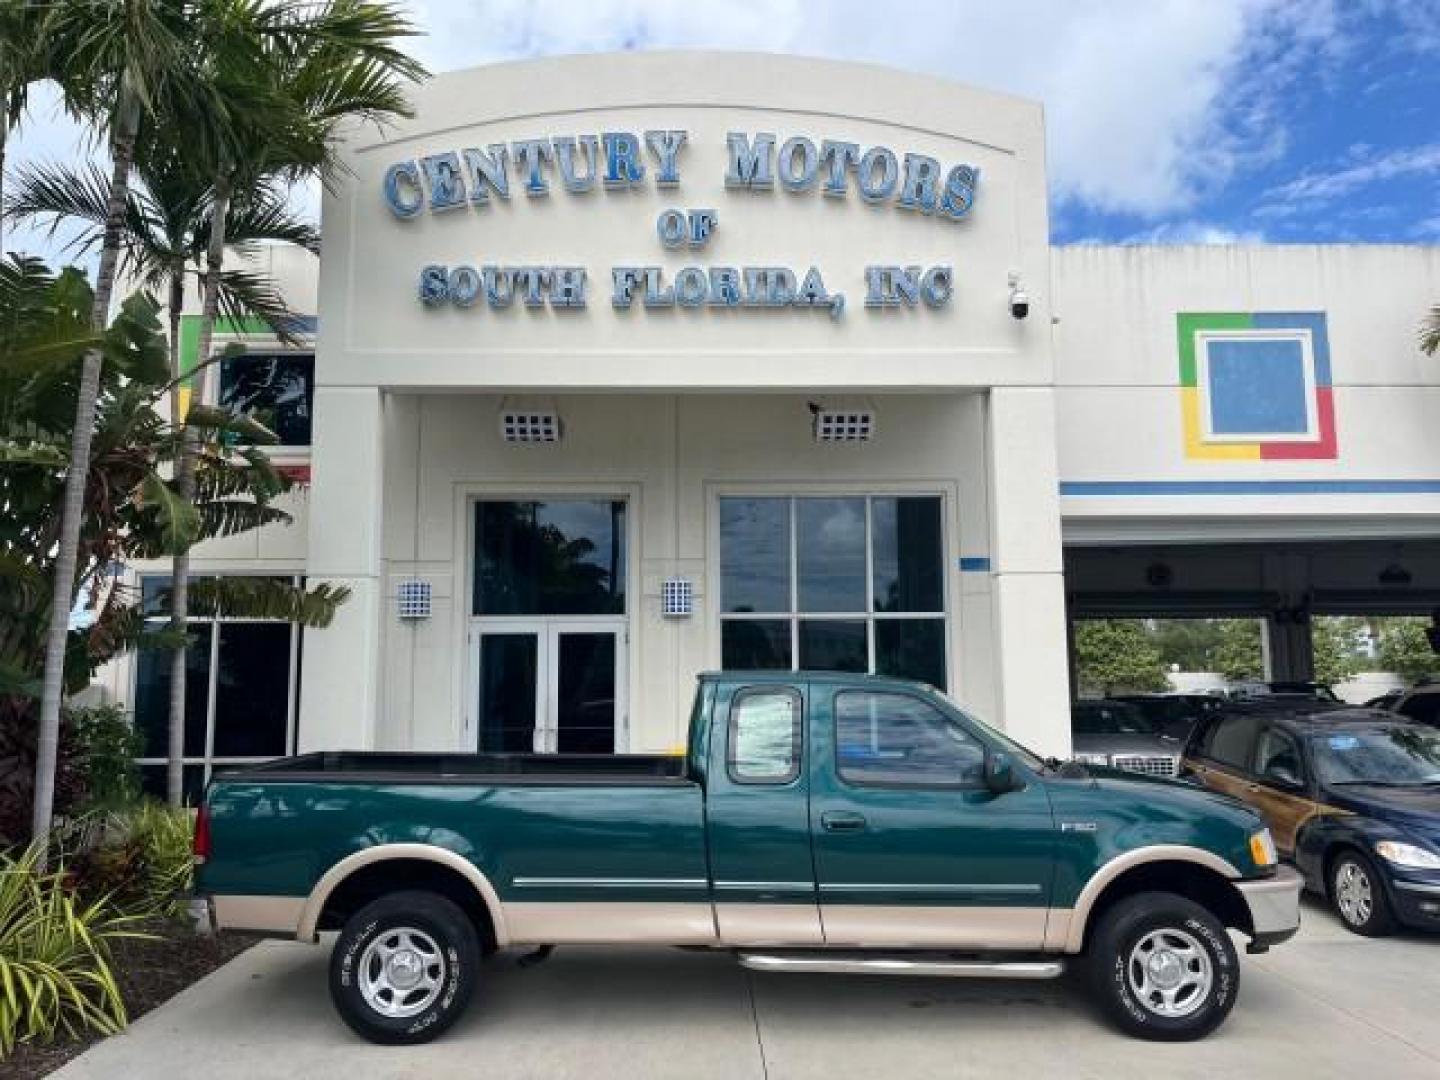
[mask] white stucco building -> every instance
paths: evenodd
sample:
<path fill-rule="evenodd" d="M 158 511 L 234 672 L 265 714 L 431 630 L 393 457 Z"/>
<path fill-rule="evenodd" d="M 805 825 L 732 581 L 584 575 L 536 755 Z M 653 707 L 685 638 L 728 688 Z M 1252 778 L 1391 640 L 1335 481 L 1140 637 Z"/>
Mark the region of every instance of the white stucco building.
<path fill-rule="evenodd" d="M 440 75 L 415 93 L 415 119 L 347 142 L 342 179 L 326 197 L 318 294 L 310 307 L 308 255 L 269 253 L 297 308 L 319 316 L 313 355 L 256 339 L 218 382 L 227 402 L 260 406 L 292 433 L 280 456 L 311 477 L 292 526 L 208 545 L 195 556 L 197 572 L 295 575 L 347 585 L 353 596 L 327 631 L 228 622 L 206 628 L 194 651 L 194 781 L 213 762 L 317 748 L 659 750 L 681 742 L 695 673 L 718 667 L 842 667 L 925 678 L 1043 751 L 1068 748 L 1067 599 L 1073 614 L 1250 612 L 1270 619 L 1272 662 L 1294 675 L 1308 664 L 1307 613 L 1331 605 L 1440 606 L 1440 366 L 1418 354 L 1413 325 L 1440 290 L 1436 248 L 1056 248 L 1049 245 L 1040 105 L 892 70 L 781 57 L 665 53 L 575 57 Z M 163 698 L 163 667 L 140 658 L 112 672 L 112 689 L 145 719 Z"/>

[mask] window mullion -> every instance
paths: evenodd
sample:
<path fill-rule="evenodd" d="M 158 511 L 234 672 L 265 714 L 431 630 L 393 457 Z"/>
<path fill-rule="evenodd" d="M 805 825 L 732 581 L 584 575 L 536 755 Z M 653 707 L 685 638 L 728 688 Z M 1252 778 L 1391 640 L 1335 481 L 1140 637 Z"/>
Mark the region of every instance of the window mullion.
<path fill-rule="evenodd" d="M 206 732 L 202 773 L 202 787 L 208 783 L 214 755 L 214 742 L 216 722 L 216 711 L 221 623 L 218 617 L 211 621 L 210 661 L 209 665 L 206 708 Z"/>
<path fill-rule="evenodd" d="M 798 499 L 791 496 L 788 501 L 789 537 L 789 591 L 790 627 L 792 662 L 791 670 L 800 670 L 798 618 L 799 609 L 798 596 Z"/>
<path fill-rule="evenodd" d="M 874 575 L 873 570 L 873 547 L 872 496 L 866 496 L 864 500 L 864 524 L 865 624 L 867 655 L 867 672 L 874 674 L 876 670 L 876 652 L 875 629 L 873 618 L 875 607 L 873 592 Z"/>

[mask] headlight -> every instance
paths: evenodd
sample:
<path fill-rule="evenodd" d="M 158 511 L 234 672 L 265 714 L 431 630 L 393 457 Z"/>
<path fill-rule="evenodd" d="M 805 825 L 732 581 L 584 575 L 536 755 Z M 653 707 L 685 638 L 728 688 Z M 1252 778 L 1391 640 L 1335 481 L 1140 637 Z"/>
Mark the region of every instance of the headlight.
<path fill-rule="evenodd" d="M 1440 855 L 1419 846 L 1407 843 L 1387 840 L 1381 840 L 1374 845 L 1377 853 L 1388 862 L 1397 866 L 1410 869 L 1440 870 Z"/>
<path fill-rule="evenodd" d="M 1252 859 L 1257 867 L 1269 867 L 1277 864 L 1278 857 L 1275 845 L 1269 829 L 1265 828 L 1251 835 L 1249 842 L 1249 846 Z"/>
<path fill-rule="evenodd" d="M 1098 753 L 1075 753 L 1074 760 L 1086 764 L 1105 766 L 1109 766 L 1110 762 L 1109 755 Z"/>

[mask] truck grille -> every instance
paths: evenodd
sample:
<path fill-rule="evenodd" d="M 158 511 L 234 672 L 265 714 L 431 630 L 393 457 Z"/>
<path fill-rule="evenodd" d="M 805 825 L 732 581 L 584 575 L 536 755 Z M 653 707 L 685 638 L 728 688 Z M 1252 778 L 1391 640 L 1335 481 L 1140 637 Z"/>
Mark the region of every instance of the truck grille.
<path fill-rule="evenodd" d="M 1176 776 L 1178 771 L 1178 759 L 1170 756 L 1114 755 L 1112 759 L 1113 768 L 1154 776 L 1170 778 Z"/>

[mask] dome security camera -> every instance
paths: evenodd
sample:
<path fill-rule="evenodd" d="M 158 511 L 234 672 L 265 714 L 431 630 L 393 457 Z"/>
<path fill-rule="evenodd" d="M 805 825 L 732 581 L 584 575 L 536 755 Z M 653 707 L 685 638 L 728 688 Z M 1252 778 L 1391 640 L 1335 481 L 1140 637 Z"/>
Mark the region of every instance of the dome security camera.
<path fill-rule="evenodd" d="M 1009 278 L 1010 289 L 1009 300 L 1010 313 L 1015 320 L 1023 320 L 1028 316 L 1030 308 L 1030 299 L 1019 279 L 1019 275 L 1012 273 Z"/>

